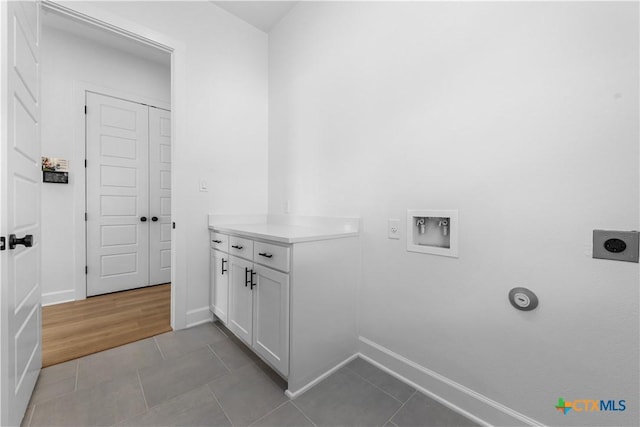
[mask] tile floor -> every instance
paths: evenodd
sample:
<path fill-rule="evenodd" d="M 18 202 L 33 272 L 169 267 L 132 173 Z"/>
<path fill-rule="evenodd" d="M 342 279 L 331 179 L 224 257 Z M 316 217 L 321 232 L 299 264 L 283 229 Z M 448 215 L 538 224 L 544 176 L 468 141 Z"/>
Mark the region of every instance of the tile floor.
<path fill-rule="evenodd" d="M 184 330 L 168 333 L 43 369 L 22 426 L 425 426 L 471 426 L 475 424 L 361 359 L 356 359 L 296 399 L 291 401 L 283 394 L 287 383 L 219 324 L 207 324 Z"/>

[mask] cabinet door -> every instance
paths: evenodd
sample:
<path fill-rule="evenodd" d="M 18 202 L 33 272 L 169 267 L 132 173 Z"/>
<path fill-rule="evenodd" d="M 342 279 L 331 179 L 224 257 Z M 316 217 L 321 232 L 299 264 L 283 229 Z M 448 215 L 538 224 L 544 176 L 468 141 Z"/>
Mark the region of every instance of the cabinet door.
<path fill-rule="evenodd" d="M 228 326 L 230 330 L 249 345 L 252 343 L 252 323 L 253 299 L 251 287 L 249 285 L 253 263 L 233 256 L 229 256 L 229 297 Z"/>
<path fill-rule="evenodd" d="M 254 270 L 257 274 L 253 282 L 258 284 L 253 288 L 254 298 L 254 328 L 252 348 L 283 375 L 288 376 L 289 358 L 289 275 L 264 267 L 254 265 Z"/>
<path fill-rule="evenodd" d="M 229 256 L 226 254 L 217 250 L 210 249 L 211 256 L 210 263 L 210 310 L 225 324 L 227 324 L 229 279 Z"/>

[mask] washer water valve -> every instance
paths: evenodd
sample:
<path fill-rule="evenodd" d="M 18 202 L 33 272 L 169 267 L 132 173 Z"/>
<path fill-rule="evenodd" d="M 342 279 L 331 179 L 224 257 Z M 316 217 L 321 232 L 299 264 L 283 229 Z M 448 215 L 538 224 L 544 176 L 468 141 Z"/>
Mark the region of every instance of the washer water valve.
<path fill-rule="evenodd" d="M 430 209 L 423 209 L 417 210 L 411 209 L 407 211 L 407 240 L 407 251 L 431 254 L 458 258 L 458 235 L 459 231 L 458 214 L 458 210 Z"/>
<path fill-rule="evenodd" d="M 443 236 L 447 236 L 449 231 L 449 223 L 448 219 L 444 219 L 440 221 L 439 222 L 439 226 L 443 228 L 442 229 Z"/>

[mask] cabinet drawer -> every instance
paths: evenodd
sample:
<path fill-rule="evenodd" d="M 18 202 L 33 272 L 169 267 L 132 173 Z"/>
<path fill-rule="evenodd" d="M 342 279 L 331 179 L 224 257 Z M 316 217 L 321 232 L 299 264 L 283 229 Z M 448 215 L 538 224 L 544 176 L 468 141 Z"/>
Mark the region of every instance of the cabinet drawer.
<path fill-rule="evenodd" d="M 267 243 L 259 242 L 254 242 L 253 257 L 254 262 L 260 264 L 289 273 L 290 267 L 290 248 Z"/>
<path fill-rule="evenodd" d="M 252 240 L 244 238 L 233 236 L 229 236 L 229 253 L 246 259 L 252 260 L 253 254 L 253 246 L 254 242 Z"/>
<path fill-rule="evenodd" d="M 215 232 L 210 232 L 210 242 L 211 248 L 217 249 L 226 252 L 228 252 L 229 235 L 227 235 Z"/>

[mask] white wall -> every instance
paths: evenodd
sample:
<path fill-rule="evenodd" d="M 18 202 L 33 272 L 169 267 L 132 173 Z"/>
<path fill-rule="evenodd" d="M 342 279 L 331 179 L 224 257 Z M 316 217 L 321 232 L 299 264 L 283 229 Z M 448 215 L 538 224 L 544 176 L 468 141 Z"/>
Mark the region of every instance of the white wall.
<path fill-rule="evenodd" d="M 78 228 L 85 226 L 77 214 L 78 209 L 84 211 L 84 156 L 84 140 L 74 140 L 78 117 L 82 118 L 83 103 L 77 97 L 84 87 L 104 88 L 106 94 L 121 94 L 133 100 L 157 101 L 155 105 L 170 105 L 171 97 L 170 66 L 142 59 L 65 31 L 46 25 L 47 16 L 45 14 L 41 40 L 42 102 L 42 152 L 44 156 L 59 157 L 70 160 L 70 181 L 69 185 L 51 184 L 42 184 L 42 288 L 44 304 L 56 303 L 79 298 L 76 288 L 85 288 L 84 276 L 76 274 L 78 270 L 84 270 L 83 252 L 85 248 L 79 246 L 83 238 Z"/>
<path fill-rule="evenodd" d="M 64 6 L 108 20 L 128 29 L 144 28 L 180 45 L 180 57 L 173 62 L 179 77 L 174 82 L 172 106 L 180 119 L 174 126 L 173 188 L 172 197 L 173 218 L 176 222 L 175 242 L 178 258 L 173 267 L 181 289 L 186 288 L 186 301 L 178 301 L 178 317 L 183 309 L 188 313 L 186 320 L 178 318 L 176 325 L 180 327 L 210 318 L 208 307 L 208 245 L 207 213 L 264 213 L 267 209 L 267 35 L 209 2 L 198 1 L 166 2 L 59 2 Z M 209 183 L 209 192 L 199 192 L 199 182 L 202 178 Z"/>
<path fill-rule="evenodd" d="M 360 334 L 376 344 L 525 415 L 550 425 L 638 425 L 638 264 L 591 259 L 591 231 L 598 228 L 631 230 L 639 228 L 638 101 L 638 5 L 634 3 L 563 3 L 301 2 L 269 35 L 269 212 L 281 214 L 288 199 L 295 214 L 363 216 L 363 284 L 360 294 Z M 406 209 L 460 209 L 459 259 L 405 252 L 406 240 L 386 239 L 386 218 L 399 218 L 404 225 Z M 618 413 L 571 413 L 565 416 L 553 408 L 558 399 L 627 399 L 627 411 Z M 537 293 L 541 306 L 534 312 L 517 312 L 507 301 L 508 290 L 516 286 L 527 286 Z"/>

